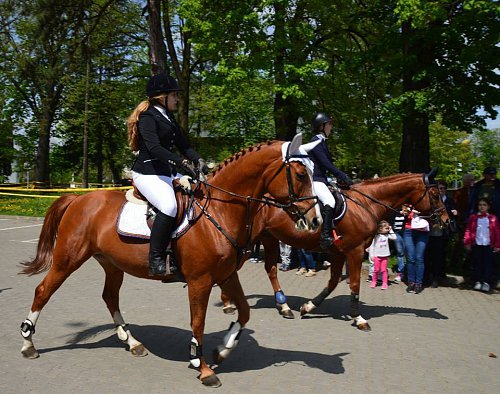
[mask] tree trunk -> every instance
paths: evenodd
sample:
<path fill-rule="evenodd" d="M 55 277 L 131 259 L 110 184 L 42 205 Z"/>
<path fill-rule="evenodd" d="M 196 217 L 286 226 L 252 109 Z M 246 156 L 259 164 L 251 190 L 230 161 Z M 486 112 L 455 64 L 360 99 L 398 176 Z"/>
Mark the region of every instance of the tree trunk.
<path fill-rule="evenodd" d="M 39 121 L 40 132 L 39 130 L 37 153 L 36 158 L 36 163 L 34 181 L 38 183 L 37 186 L 42 187 L 50 187 L 50 168 L 49 164 L 50 144 L 50 131 L 52 123 L 51 117 L 45 110 L 44 114 L 44 118 Z"/>
<path fill-rule="evenodd" d="M 276 48 L 276 56 L 274 64 L 274 72 L 275 82 L 278 88 L 284 88 L 287 84 L 287 79 L 285 73 L 286 54 L 287 38 L 285 28 L 286 21 L 285 20 L 286 11 L 284 2 L 277 1 L 273 3 L 275 18 L 275 23 L 274 40 Z M 277 91 L 274 100 L 274 118 L 276 134 L 276 138 L 284 140 L 291 140 L 296 133 L 298 118 L 297 110 L 295 112 L 295 100 L 290 96 L 284 98 L 282 91 Z"/>
<path fill-rule="evenodd" d="M 408 101 L 403 118 L 403 135 L 399 162 L 400 172 L 427 172 L 430 168 L 429 135 L 429 119 L 428 114 L 421 110 L 417 109 L 414 99 L 408 97 Z M 422 33 L 415 29 L 411 25 L 411 20 L 403 23 L 402 27 L 403 41 L 403 53 L 405 57 L 405 64 L 403 72 L 403 93 L 425 91 L 430 85 L 429 81 L 424 77 L 416 77 L 429 66 L 432 61 L 433 50 L 429 46 Z"/>
<path fill-rule="evenodd" d="M 168 72 L 168 69 L 166 59 L 166 47 L 163 38 L 161 20 L 161 0 L 148 0 L 148 14 L 147 18 L 149 29 L 149 53 L 152 76 L 161 73 Z"/>

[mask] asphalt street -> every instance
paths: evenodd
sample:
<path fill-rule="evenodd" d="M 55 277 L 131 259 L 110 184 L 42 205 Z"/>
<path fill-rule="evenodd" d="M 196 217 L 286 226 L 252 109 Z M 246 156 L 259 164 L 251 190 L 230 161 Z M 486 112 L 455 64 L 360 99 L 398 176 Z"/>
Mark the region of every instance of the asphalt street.
<path fill-rule="evenodd" d="M 500 392 L 500 360 L 492 356 L 500 356 L 500 293 L 486 294 L 459 287 L 442 287 L 426 290 L 420 295 L 407 294 L 403 284 L 391 284 L 388 290 L 370 289 L 364 280 L 361 288 L 362 314 L 372 327 L 372 332 L 362 332 L 353 327 L 348 317 L 350 289 L 345 282 L 308 318 L 287 320 L 277 314 L 271 287 L 261 263 L 246 263 L 240 272 L 241 282 L 251 307 L 251 319 L 241 337 L 239 345 L 228 360 L 216 370 L 223 387 L 214 390 L 220 393 L 479 393 Z M 187 290 L 182 283 L 167 284 L 126 276 L 121 291 L 121 310 L 134 336 L 149 349 L 149 356 L 141 358 L 132 357 L 115 335 L 111 318 L 101 296 L 105 274 L 92 258 L 70 277 L 54 295 L 40 315 L 33 340 L 41 356 L 34 360 L 23 359 L 20 350 L 23 342 L 18 328 L 29 312 L 35 288 L 45 274 L 29 277 L 18 275 L 20 262 L 34 257 L 42 219 L 0 216 L 0 310 L 0 393 L 198 393 L 215 391 L 200 384 L 196 371 L 188 367 L 188 346 L 191 335 Z M 314 277 L 297 276 L 294 271 L 280 273 L 280 280 L 293 310 L 297 312 L 301 304 L 319 293 L 325 285 L 329 274 L 327 269 Z M 213 349 L 219 344 L 234 316 L 223 315 L 219 301 L 219 289 L 214 287 L 210 300 L 205 330 L 204 351 L 210 363 Z"/>

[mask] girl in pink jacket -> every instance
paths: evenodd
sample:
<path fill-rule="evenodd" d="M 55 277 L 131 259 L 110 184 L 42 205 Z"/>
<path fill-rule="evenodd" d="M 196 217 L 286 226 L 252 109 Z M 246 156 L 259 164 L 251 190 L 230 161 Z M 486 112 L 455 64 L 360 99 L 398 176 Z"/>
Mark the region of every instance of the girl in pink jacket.
<path fill-rule="evenodd" d="M 472 259 L 474 266 L 475 282 L 474 289 L 489 292 L 491 288 L 494 259 L 493 253 L 497 253 L 500 249 L 500 225 L 497 217 L 489 212 L 491 204 L 487 199 L 483 198 L 478 200 L 478 213 L 470 215 L 467 225 L 464 237 L 464 245 L 467 250 L 472 250 Z"/>

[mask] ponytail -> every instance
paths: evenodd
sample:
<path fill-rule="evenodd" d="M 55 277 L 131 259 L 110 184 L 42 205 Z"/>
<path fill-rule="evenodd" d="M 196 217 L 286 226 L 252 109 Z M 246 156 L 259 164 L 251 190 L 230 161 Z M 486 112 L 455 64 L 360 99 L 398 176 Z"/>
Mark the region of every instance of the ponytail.
<path fill-rule="evenodd" d="M 149 108 L 150 104 L 149 100 L 145 100 L 140 102 L 130 115 L 127 120 L 128 136 L 128 143 L 131 150 L 135 152 L 138 151 L 138 135 L 139 137 L 137 125 L 140 115 L 144 112 Z"/>

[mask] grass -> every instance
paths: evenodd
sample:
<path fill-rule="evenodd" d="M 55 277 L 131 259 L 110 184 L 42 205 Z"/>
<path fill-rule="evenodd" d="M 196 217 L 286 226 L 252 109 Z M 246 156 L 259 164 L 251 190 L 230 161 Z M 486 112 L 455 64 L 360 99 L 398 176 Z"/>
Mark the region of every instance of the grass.
<path fill-rule="evenodd" d="M 26 197 L 4 196 L 0 196 L 0 214 L 3 215 L 22 216 L 39 217 L 44 217 L 49 207 L 57 199 L 51 198 L 38 198 Z"/>

